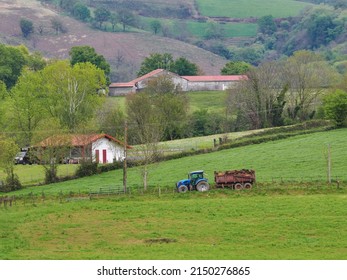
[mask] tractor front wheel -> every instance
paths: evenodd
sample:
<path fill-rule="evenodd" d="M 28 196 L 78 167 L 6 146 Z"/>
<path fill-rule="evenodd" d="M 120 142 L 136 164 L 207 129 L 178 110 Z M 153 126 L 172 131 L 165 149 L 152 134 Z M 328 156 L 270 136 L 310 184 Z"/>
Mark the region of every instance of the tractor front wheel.
<path fill-rule="evenodd" d="M 182 185 L 178 187 L 178 192 L 183 193 L 187 192 L 188 191 L 188 187 L 186 185 Z"/>
<path fill-rule="evenodd" d="M 197 191 L 201 192 L 208 191 L 210 187 L 208 183 L 204 181 L 200 182 L 196 185 L 196 187 Z"/>

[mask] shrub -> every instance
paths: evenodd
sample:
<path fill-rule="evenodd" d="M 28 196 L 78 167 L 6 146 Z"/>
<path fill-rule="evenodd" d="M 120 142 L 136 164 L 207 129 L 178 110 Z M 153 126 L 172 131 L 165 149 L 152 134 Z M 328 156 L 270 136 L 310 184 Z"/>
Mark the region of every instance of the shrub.
<path fill-rule="evenodd" d="M 80 165 L 76 171 L 76 175 L 77 177 L 81 177 L 90 176 L 98 173 L 98 163 L 96 162 L 86 161 L 82 161 Z"/>

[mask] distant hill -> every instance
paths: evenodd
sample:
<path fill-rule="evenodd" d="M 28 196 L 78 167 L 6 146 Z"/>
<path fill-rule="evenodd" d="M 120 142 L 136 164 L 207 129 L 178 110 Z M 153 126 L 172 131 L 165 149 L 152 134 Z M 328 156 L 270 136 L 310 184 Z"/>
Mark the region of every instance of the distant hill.
<path fill-rule="evenodd" d="M 127 81 L 135 76 L 143 59 L 151 53 L 157 52 L 161 53 L 165 52 L 170 53 L 176 58 L 182 56 L 197 64 L 206 74 L 219 74 L 220 70 L 225 64 L 227 60 L 217 55 L 187 43 L 164 37 L 156 36 L 152 34 L 144 32 L 140 33 L 114 33 L 95 30 L 80 22 L 70 17 L 59 14 L 47 5 L 43 5 L 39 2 L 35 0 L 0 0 L 0 14 L 1 18 L 0 31 L 0 42 L 12 45 L 25 44 L 31 51 L 41 51 L 46 57 L 64 59 L 69 57 L 68 53 L 72 46 L 81 45 L 88 45 L 94 47 L 98 53 L 104 55 L 111 65 L 113 69 L 122 68 L 119 79 Z M 38 34 L 34 34 L 28 39 L 23 39 L 19 25 L 20 18 L 26 18 L 32 21 L 36 29 L 42 28 L 42 35 Z M 67 32 L 56 34 L 51 25 L 51 19 L 57 19 L 62 22 Z"/>

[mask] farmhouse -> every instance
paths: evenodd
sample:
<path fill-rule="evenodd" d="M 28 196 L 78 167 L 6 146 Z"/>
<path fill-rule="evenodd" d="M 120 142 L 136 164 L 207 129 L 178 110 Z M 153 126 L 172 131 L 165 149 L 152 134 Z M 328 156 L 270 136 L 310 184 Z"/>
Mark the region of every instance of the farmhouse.
<path fill-rule="evenodd" d="M 112 163 L 115 161 L 122 161 L 124 158 L 124 144 L 112 136 L 105 134 L 77 134 L 73 135 L 62 135 L 50 137 L 44 140 L 37 145 L 36 148 L 42 148 L 43 150 L 53 148 L 64 148 L 64 156 L 68 163 L 77 163 L 83 159 L 92 159 L 92 161 L 100 163 Z M 131 148 L 131 146 L 127 146 L 127 148 Z"/>
<path fill-rule="evenodd" d="M 111 83 L 109 87 L 109 96 L 117 96 L 126 95 L 130 93 L 134 93 L 140 91 L 145 88 L 147 84 L 150 79 L 156 78 L 162 75 L 168 75 L 172 80 L 175 85 L 180 87 L 182 91 L 219 90 L 225 90 L 232 87 L 236 85 L 239 81 L 247 79 L 247 76 L 243 75 L 230 75 L 208 76 L 180 76 L 167 70 L 163 69 L 157 69 L 145 75 L 135 79 L 127 83 Z"/>

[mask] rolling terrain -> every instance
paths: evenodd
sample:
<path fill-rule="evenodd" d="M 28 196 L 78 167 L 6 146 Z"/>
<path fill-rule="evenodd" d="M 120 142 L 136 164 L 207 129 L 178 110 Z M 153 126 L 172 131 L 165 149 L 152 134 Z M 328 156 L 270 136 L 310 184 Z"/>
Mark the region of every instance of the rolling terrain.
<path fill-rule="evenodd" d="M 32 51 L 39 51 L 45 56 L 50 58 L 65 59 L 69 57 L 68 53 L 71 47 L 79 45 L 88 45 L 94 47 L 98 53 L 104 55 L 111 65 L 115 67 L 116 61 L 121 59 L 126 65 L 132 69 L 132 76 L 135 76 L 143 59 L 153 53 L 170 53 L 175 57 L 185 57 L 198 65 L 207 74 L 218 74 L 227 61 L 219 56 L 187 43 L 172 39 L 153 35 L 150 33 L 118 33 L 104 32 L 92 29 L 82 23 L 67 16 L 61 14 L 47 6 L 43 6 L 37 0 L 0 0 L 0 14 L 1 18 L 0 31 L 0 42 L 12 45 L 24 44 Z M 43 26 L 43 35 L 35 34 L 29 39 L 24 40 L 19 26 L 19 19 L 26 18 L 34 22 L 34 27 Z M 50 21 L 54 18 L 58 18 L 63 22 L 68 32 L 61 34 L 57 34 L 52 30 Z"/>

